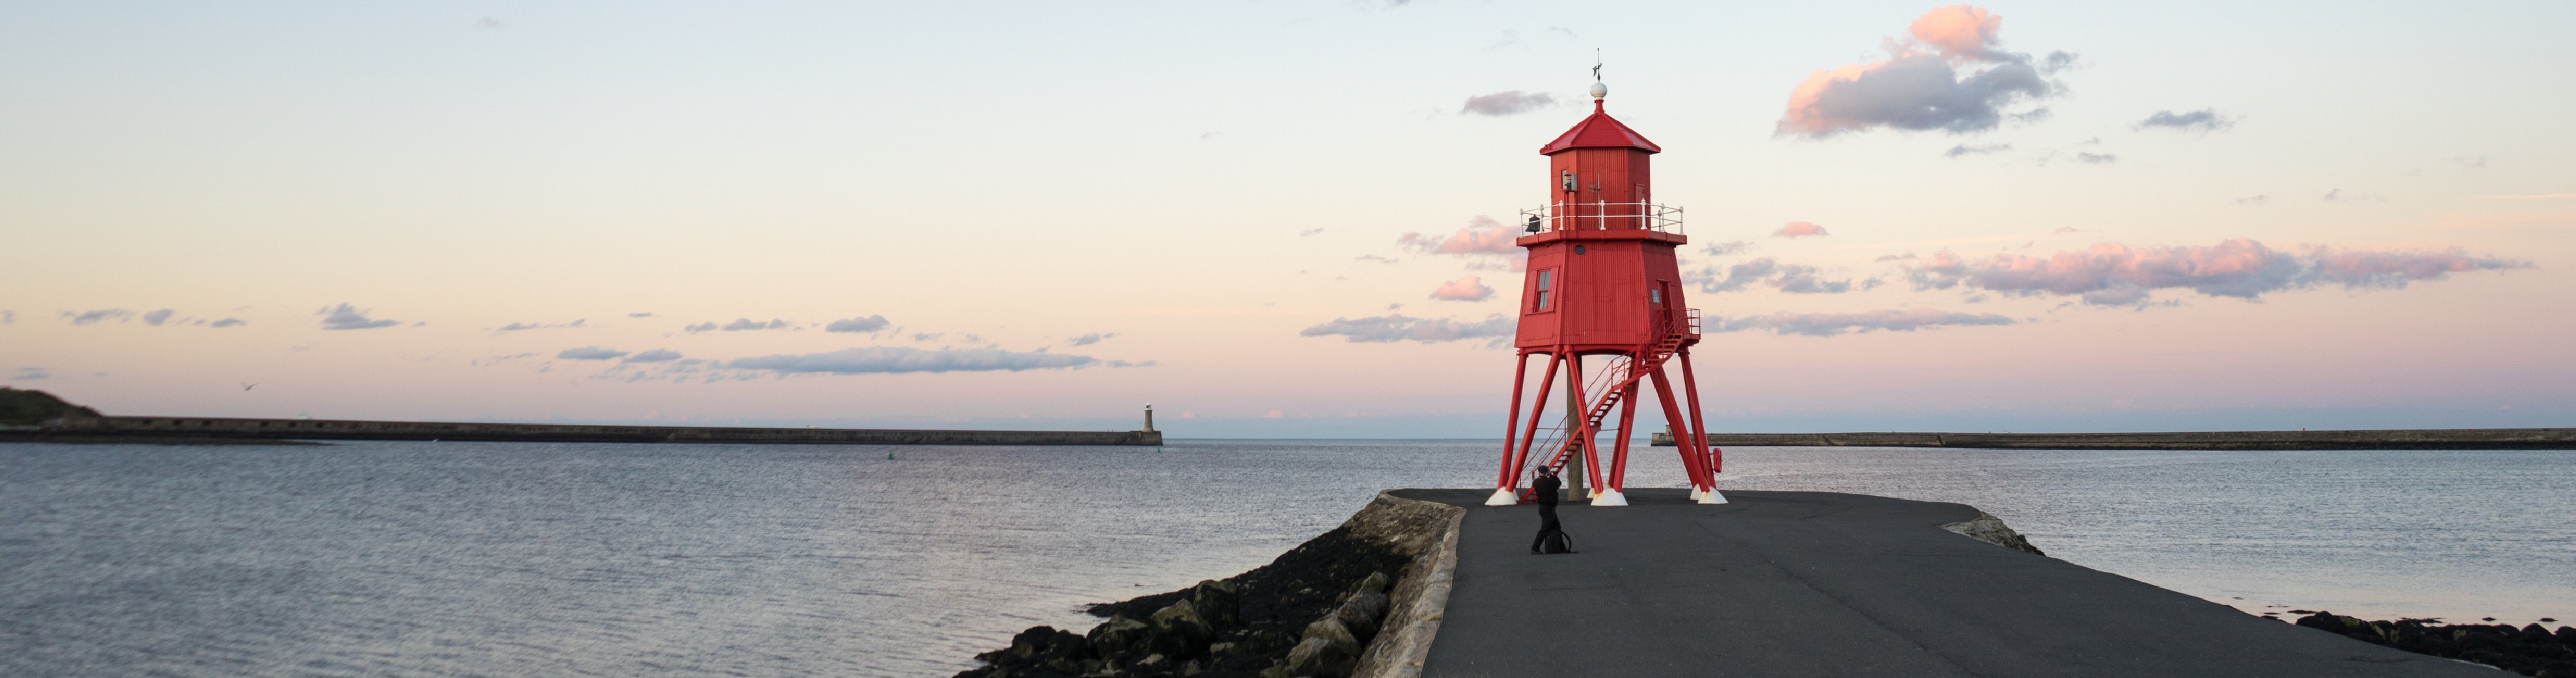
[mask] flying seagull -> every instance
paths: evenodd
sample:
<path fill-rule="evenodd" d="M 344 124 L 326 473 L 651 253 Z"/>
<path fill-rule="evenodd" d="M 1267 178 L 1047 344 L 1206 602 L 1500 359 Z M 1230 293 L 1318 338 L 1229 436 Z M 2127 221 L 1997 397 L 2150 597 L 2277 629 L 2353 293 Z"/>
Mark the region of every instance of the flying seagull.
<path fill-rule="evenodd" d="M 242 390 L 246 391 L 250 390 L 258 384 L 255 383 L 241 383 L 242 387 Z"/>

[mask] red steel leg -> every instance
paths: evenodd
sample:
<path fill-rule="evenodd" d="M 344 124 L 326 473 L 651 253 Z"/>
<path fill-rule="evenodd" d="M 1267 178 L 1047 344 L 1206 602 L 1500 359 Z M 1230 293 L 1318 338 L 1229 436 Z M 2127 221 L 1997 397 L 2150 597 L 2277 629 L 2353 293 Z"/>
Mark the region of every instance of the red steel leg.
<path fill-rule="evenodd" d="M 1517 486 L 1517 481 L 1522 467 L 1526 466 L 1535 438 L 1535 431 L 1543 416 L 1558 368 L 1560 357 L 1554 354 L 1549 354 L 1549 361 L 1541 381 L 1541 387 L 1536 396 L 1530 416 L 1523 430 L 1520 450 L 1509 467 L 1513 480 L 1513 486 Z"/>
<path fill-rule="evenodd" d="M 1594 440 L 1595 436 L 1590 426 L 1589 417 L 1590 404 L 1581 387 L 1583 378 L 1579 354 L 1568 356 L 1570 408 L 1568 428 L 1572 435 L 1580 435 L 1580 448 L 1577 453 L 1582 455 L 1587 465 L 1587 474 L 1591 482 L 1589 492 L 1599 492 L 1601 487 L 1601 470 Z"/>
<path fill-rule="evenodd" d="M 1622 392 L 1621 420 L 1615 442 L 1611 465 L 1608 474 L 1608 484 L 1603 486 L 1611 492 L 1623 492 L 1625 463 L 1629 450 L 1637 406 L 1638 384 L 1631 380 Z"/>
<path fill-rule="evenodd" d="M 1516 359 L 1515 374 L 1512 384 L 1511 406 L 1507 411 L 1506 436 L 1502 444 L 1497 483 L 1497 489 L 1509 489 L 1516 486 L 1516 468 L 1514 464 L 1514 437 L 1517 432 L 1519 411 L 1523 391 L 1528 353 L 1524 351 L 1518 354 Z"/>
<path fill-rule="evenodd" d="M 1708 445 L 1706 432 L 1690 354 L 1685 347 L 1678 352 L 1682 363 L 1684 384 L 1689 411 L 1692 434 L 1691 444 L 1695 451 L 1705 455 L 1707 469 L 1713 485 L 1714 475 L 1722 472 L 1722 451 Z"/>
<path fill-rule="evenodd" d="M 1660 367 L 1651 376 L 1669 429 L 1675 441 L 1679 455 L 1684 464 L 1694 490 L 1704 490 L 1712 484 L 1705 469 L 1705 460 L 1688 440 L 1692 434 L 1678 406 L 1668 377 Z"/>

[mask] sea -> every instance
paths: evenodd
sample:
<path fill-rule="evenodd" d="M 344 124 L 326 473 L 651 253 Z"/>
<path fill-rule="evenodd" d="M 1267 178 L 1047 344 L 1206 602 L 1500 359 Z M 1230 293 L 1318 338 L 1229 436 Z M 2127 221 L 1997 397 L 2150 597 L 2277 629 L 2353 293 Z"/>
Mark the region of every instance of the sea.
<path fill-rule="evenodd" d="M 1082 605 L 1168 590 L 1244 571 L 1339 523 L 1384 488 L 1487 486 L 1500 454 L 1498 440 L 1180 440 L 1163 447 L 936 447 L 354 442 L 317 446 L 153 446 L 0 444 L 0 676 L 367 676 L 406 677 L 947 676 L 1031 625 L 1088 629 Z M 1721 488 L 1851 492 L 1971 504 L 2003 519 L 2052 556 L 2254 612 L 2321 609 L 2371 618 L 2576 619 L 2576 451 L 2153 452 L 1851 448 L 1729 448 Z M 1632 463 L 1631 487 L 1681 487 L 1683 474 L 1670 448 L 1647 448 Z"/>

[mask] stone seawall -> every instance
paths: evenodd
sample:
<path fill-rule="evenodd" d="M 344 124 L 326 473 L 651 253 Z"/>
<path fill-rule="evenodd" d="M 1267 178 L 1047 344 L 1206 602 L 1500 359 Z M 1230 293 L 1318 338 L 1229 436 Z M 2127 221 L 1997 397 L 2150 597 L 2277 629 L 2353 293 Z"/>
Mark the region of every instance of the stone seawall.
<path fill-rule="evenodd" d="M 1134 678 L 1407 678 L 1418 676 L 1446 611 L 1463 508 L 1382 493 L 1344 523 L 1284 553 L 1269 564 L 1223 580 L 1204 581 L 1194 587 L 1093 606 L 1090 612 L 1109 619 L 1082 634 L 1041 625 L 1015 635 L 1010 646 L 976 656 L 986 664 L 959 674 L 959 678 L 1049 678 L 1083 676 Z"/>
<path fill-rule="evenodd" d="M 2203 450 L 2456 449 L 2576 449 L 2576 428 L 2528 428 L 2520 429 L 2456 429 L 2085 433 L 1989 433 L 1877 432 L 1766 434 L 1709 434 L 1709 443 L 1718 446 L 1802 446 L 1925 447 L 2004 449 Z M 1672 446 L 1671 436 L 1658 433 L 1650 441 L 1656 446 Z"/>
<path fill-rule="evenodd" d="M 1466 511 L 1458 507 L 1382 493 L 1366 508 L 1345 523 L 1356 532 L 1382 535 L 1410 559 L 1390 596 L 1390 609 L 1380 625 L 1381 633 L 1369 644 L 1350 674 L 1356 678 L 1418 678 L 1445 614 L 1457 558 L 1457 538 Z"/>
<path fill-rule="evenodd" d="M 462 441 L 899 445 L 1095 445 L 1162 446 L 1162 433 L 1153 431 L 1004 431 L 640 426 L 549 424 L 123 416 L 91 418 L 66 418 L 46 430 L 54 437 L 81 437 L 288 440 L 437 440 Z"/>

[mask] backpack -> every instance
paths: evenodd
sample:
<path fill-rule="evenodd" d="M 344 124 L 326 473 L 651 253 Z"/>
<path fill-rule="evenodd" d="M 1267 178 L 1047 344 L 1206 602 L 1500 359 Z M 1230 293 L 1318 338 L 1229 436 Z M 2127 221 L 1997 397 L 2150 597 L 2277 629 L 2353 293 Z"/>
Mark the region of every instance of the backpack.
<path fill-rule="evenodd" d="M 1559 529 L 1548 534 L 1541 539 L 1540 550 L 1542 554 L 1568 554 L 1575 553 L 1570 535 Z"/>

